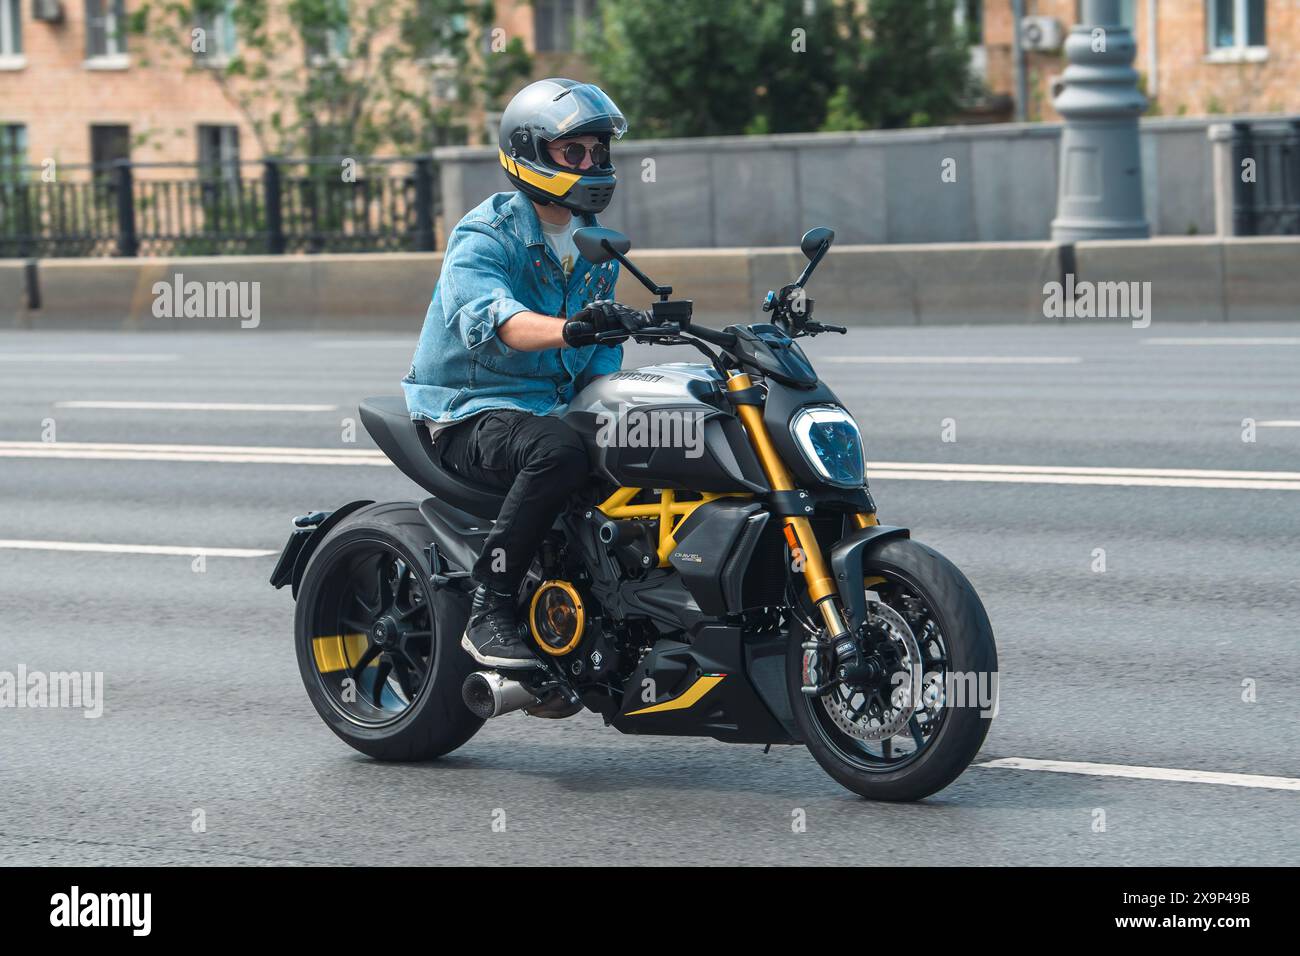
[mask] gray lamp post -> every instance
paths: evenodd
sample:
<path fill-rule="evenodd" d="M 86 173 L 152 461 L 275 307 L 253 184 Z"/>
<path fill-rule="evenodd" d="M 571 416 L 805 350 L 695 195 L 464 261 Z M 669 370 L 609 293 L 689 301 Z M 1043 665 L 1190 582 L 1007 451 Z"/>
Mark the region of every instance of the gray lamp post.
<path fill-rule="evenodd" d="M 1131 33 L 1120 21 L 1120 0 L 1083 0 L 1082 22 L 1073 28 L 1065 47 L 1069 64 L 1062 77 L 1063 89 L 1053 102 L 1065 121 L 1061 142 L 1057 215 L 1052 224 L 1052 238 L 1063 243 L 1089 239 L 1147 238 L 1150 230 L 1144 212 L 1138 117 L 1146 110 L 1146 98 L 1137 90 L 1137 73 L 1131 66 L 1137 49 Z"/>

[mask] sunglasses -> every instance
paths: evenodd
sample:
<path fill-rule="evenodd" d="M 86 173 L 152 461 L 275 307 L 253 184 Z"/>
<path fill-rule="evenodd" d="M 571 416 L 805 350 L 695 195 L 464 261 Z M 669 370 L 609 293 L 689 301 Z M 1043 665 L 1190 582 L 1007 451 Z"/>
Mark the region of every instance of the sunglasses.
<path fill-rule="evenodd" d="M 609 163 L 610 153 L 608 146 L 598 143 L 590 147 L 578 142 L 571 142 L 566 145 L 561 152 L 564 162 L 569 166 L 575 168 L 580 166 L 585 156 L 590 153 L 592 166 L 603 167 Z"/>

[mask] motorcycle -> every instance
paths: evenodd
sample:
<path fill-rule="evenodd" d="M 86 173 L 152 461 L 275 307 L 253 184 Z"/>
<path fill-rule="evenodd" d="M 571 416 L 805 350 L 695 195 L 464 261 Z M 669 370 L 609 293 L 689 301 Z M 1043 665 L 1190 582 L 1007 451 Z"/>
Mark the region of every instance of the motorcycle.
<path fill-rule="evenodd" d="M 556 521 L 518 592 L 519 609 L 540 666 L 525 672 L 484 670 L 460 647 L 474 585 L 468 575 L 502 499 L 441 466 L 426 430 L 411 420 L 401 396 L 366 399 L 359 407 L 361 421 L 384 455 L 429 495 L 418 502 L 353 501 L 333 511 L 299 516 L 270 581 L 293 589 L 297 659 L 308 695 L 329 729 L 358 751 L 383 760 L 426 760 L 455 751 L 487 721 L 514 711 L 555 720 L 589 710 L 623 733 L 710 737 L 732 743 L 804 745 L 830 777 L 865 798 L 894 801 L 918 800 L 950 784 L 974 759 L 996 710 L 996 649 L 989 619 L 972 585 L 952 563 L 899 527 L 878 523 L 858 423 L 816 373 L 797 338 L 847 330 L 815 321 L 805 285 L 833 243 L 833 230 L 815 227 L 801 239 L 807 265 L 795 282 L 768 294 L 762 306 L 772 321 L 713 329 L 694 323 L 692 302 L 653 282 L 627 258 L 631 242 L 614 230 L 588 226 L 573 237 L 591 264 L 616 260 L 654 295 L 651 326 L 632 337 L 643 344 L 693 346 L 707 362 L 661 364 L 599 376 L 574 397 L 563 417 L 586 441 L 592 466 L 589 484 Z"/>

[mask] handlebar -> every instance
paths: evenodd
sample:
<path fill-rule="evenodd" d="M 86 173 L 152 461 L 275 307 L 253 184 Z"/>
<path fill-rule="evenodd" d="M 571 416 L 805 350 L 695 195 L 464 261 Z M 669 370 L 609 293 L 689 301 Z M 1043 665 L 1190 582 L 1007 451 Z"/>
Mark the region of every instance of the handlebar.
<path fill-rule="evenodd" d="M 685 328 L 672 324 L 647 327 L 630 334 L 624 330 L 613 330 L 597 334 L 596 342 L 600 344 L 625 340 L 630 337 L 638 341 L 651 342 L 660 339 L 681 339 L 688 335 L 692 335 L 700 339 L 725 349 L 734 348 L 736 341 L 734 334 L 707 328 L 692 323 Z"/>

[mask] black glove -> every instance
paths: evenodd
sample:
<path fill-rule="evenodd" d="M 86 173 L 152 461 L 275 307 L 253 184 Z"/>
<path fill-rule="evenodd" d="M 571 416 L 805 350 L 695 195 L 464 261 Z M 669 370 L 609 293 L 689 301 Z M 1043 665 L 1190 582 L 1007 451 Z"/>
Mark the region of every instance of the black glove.
<path fill-rule="evenodd" d="M 611 300 L 601 300 L 590 303 L 566 322 L 563 328 L 563 339 L 571 348 L 593 344 L 601 333 L 619 332 L 623 334 L 602 340 L 609 344 L 623 343 L 632 334 L 651 325 L 651 319 L 645 311 L 636 310 Z"/>

